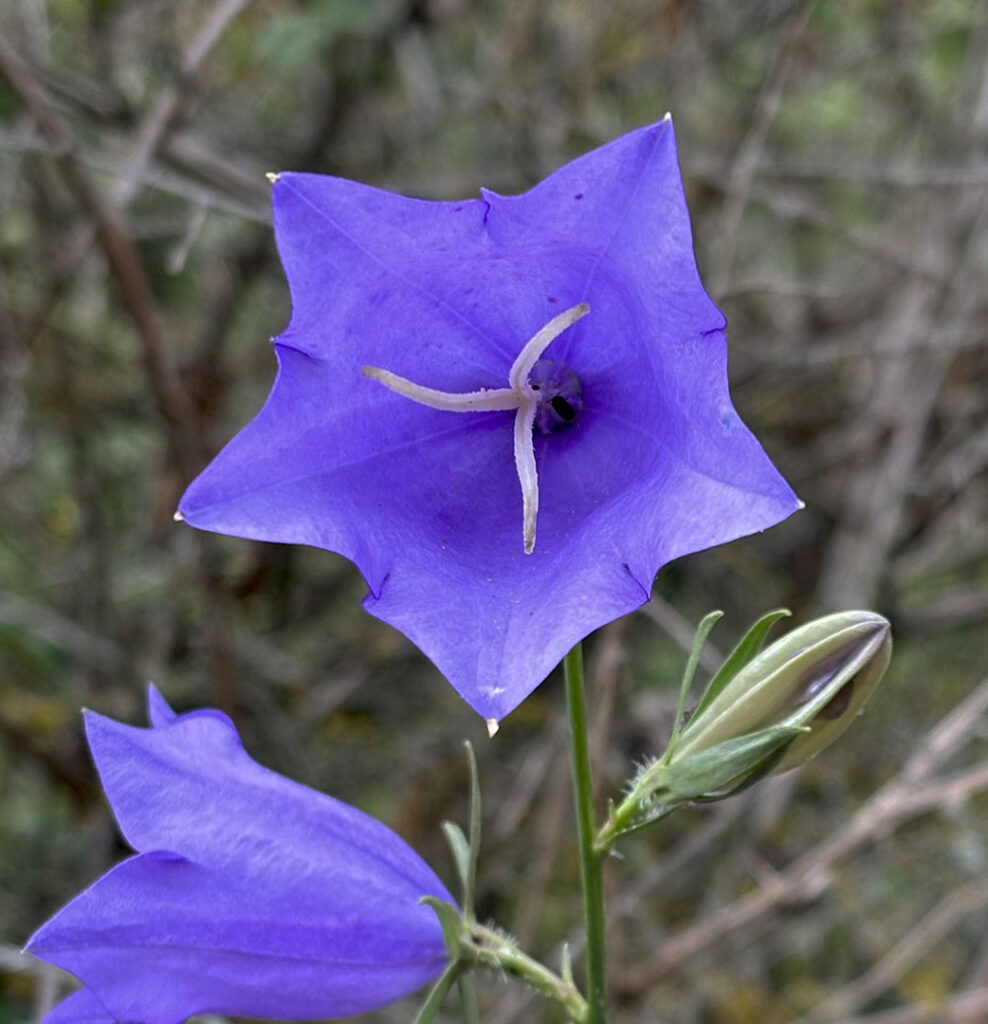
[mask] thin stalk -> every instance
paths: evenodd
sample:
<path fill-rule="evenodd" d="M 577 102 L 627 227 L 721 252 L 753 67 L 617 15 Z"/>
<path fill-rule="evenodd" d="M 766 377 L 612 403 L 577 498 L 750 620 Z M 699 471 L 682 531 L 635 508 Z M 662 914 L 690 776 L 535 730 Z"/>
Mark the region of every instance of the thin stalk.
<path fill-rule="evenodd" d="M 463 1017 L 464 1024 L 480 1024 L 479 1007 L 472 977 L 468 974 L 464 973 L 457 979 L 457 983 Z"/>
<path fill-rule="evenodd" d="M 590 763 L 582 652 L 581 644 L 577 644 L 564 658 L 564 673 L 569 719 L 576 812 L 579 844 L 587 946 L 587 1024 L 605 1024 L 607 1013 L 606 976 L 606 937 L 603 878 L 603 857 L 594 848 L 596 827 Z"/>
<path fill-rule="evenodd" d="M 497 931 L 474 922 L 470 927 L 469 941 L 463 947 L 464 956 L 470 963 L 510 973 L 520 978 L 545 997 L 560 1005 L 574 1024 L 589 1024 L 590 1020 L 586 1001 L 568 977 L 561 977 L 519 949 L 509 937 Z"/>

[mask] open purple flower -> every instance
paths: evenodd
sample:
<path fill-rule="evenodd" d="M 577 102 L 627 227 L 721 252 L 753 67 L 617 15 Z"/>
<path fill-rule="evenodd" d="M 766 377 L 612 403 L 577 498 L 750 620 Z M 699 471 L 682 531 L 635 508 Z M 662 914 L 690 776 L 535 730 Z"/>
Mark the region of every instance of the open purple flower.
<path fill-rule="evenodd" d="M 357 810 L 261 767 L 244 752 L 233 724 L 220 711 L 204 710 L 176 716 L 153 687 L 149 695 L 152 729 L 135 728 L 87 712 L 87 737 L 105 790 L 122 832 L 138 854 L 120 863 L 60 911 L 32 937 L 27 948 L 33 954 L 75 974 L 85 987 L 55 1007 L 45 1024 L 102 1024 L 109 1021 L 174 1024 L 200 1012 L 296 1019 L 341 1017 L 383 1006 L 439 976 L 448 960 L 435 912 L 417 902 L 422 894 L 453 902 L 440 880 L 397 835 Z"/>
<path fill-rule="evenodd" d="M 442 203 L 413 200 L 341 179 L 301 174 L 277 175 L 273 190 L 275 229 L 293 300 L 292 322 L 275 341 L 280 371 L 266 406 L 186 491 L 179 512 L 193 526 L 257 539 L 312 544 L 342 553 L 358 565 L 370 588 L 364 607 L 414 640 L 482 716 L 498 720 L 519 704 L 582 636 L 648 600 L 657 569 L 672 559 L 774 525 L 800 504 L 732 408 L 727 386 L 724 320 L 700 284 L 669 118 L 619 139 L 572 162 L 523 195 Z"/>

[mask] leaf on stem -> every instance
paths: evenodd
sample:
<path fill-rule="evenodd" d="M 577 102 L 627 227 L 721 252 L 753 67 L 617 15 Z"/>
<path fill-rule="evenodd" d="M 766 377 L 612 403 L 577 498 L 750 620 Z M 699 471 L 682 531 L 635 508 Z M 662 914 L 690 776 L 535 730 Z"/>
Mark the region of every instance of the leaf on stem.
<path fill-rule="evenodd" d="M 722 611 L 716 610 L 707 614 L 698 625 L 691 650 L 681 683 L 672 735 L 662 759 L 663 763 L 667 762 L 672 756 L 684 723 L 684 715 L 689 693 L 699 662 L 702 651 L 710 632 L 715 624 L 723 615 Z"/>
<path fill-rule="evenodd" d="M 770 629 L 780 619 L 792 615 L 788 609 L 776 609 L 765 614 L 755 622 L 738 643 L 711 679 L 692 715 L 694 719 L 705 710 L 727 685 L 761 650 Z"/>

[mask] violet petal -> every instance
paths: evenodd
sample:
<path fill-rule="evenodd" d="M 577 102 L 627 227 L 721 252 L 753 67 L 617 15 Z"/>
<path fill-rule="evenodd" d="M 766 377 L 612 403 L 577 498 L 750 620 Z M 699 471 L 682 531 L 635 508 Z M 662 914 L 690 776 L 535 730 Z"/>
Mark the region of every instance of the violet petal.
<path fill-rule="evenodd" d="M 153 729 L 139 729 L 87 712 L 87 736 L 107 794 L 122 831 L 139 854 L 115 867 L 53 917 L 27 944 L 30 952 L 77 975 L 87 988 L 56 1007 L 48 1024 L 102 1024 L 106 1021 L 175 1024 L 199 1012 L 306 1019 L 343 1016 L 379 1007 L 439 976 L 448 959 L 436 913 L 418 902 L 426 894 L 453 903 L 447 890 L 422 860 L 396 834 L 359 811 L 262 768 L 247 755 L 229 718 L 214 709 L 176 715 L 152 686 L 148 696 Z"/>
<path fill-rule="evenodd" d="M 648 600 L 655 572 L 671 559 L 772 526 L 800 504 L 733 409 L 727 387 L 724 322 L 698 278 L 670 121 L 631 133 L 568 164 L 524 195 L 447 203 L 416 201 L 336 178 L 283 173 L 274 185 L 275 229 L 293 300 L 292 322 L 276 342 L 280 371 L 267 404 L 190 487 L 179 507 L 192 526 L 258 539 L 311 544 L 337 551 L 356 562 L 371 589 L 364 607 L 413 639 L 483 717 L 500 719 L 520 702 L 585 634 Z M 361 376 L 361 366 L 377 366 L 432 388 L 458 393 L 503 386 L 512 362 L 527 340 L 558 313 L 586 300 L 591 312 L 553 344 L 552 358 L 563 361 L 582 385 L 582 411 L 564 431 L 534 438 L 539 482 L 538 541 L 530 557 L 520 547 L 521 499 L 514 466 L 511 412 L 458 415 L 422 406 Z"/>
<path fill-rule="evenodd" d="M 284 885 L 283 874 L 251 875 L 206 867 L 168 853 L 141 854 L 116 866 L 53 917 L 30 941 L 30 952 L 78 976 L 98 999 L 86 999 L 80 1008 L 87 1013 L 103 1002 L 116 1021 L 146 1024 L 178 1024 L 192 1014 L 202 1012 L 296 1019 L 338 1017 L 367 1011 L 386 1004 L 435 978 L 443 969 L 446 956 L 435 915 L 406 891 L 394 891 L 391 905 L 368 908 L 363 898 L 363 881 L 355 876 L 342 891 L 334 886 Z"/>

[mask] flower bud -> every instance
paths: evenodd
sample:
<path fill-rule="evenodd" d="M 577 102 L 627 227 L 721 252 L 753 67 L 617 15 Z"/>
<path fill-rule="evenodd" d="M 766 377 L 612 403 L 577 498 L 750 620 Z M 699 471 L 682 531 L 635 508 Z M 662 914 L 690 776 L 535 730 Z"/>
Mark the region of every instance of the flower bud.
<path fill-rule="evenodd" d="M 870 611 L 850 611 L 824 616 L 788 633 L 748 662 L 684 728 L 670 760 L 670 768 L 702 753 L 711 754 L 718 745 L 769 730 L 800 729 L 771 770 L 781 773 L 810 759 L 840 736 L 862 709 L 884 675 L 892 652 L 889 621 Z M 770 767 L 754 763 L 744 774 Z"/>

